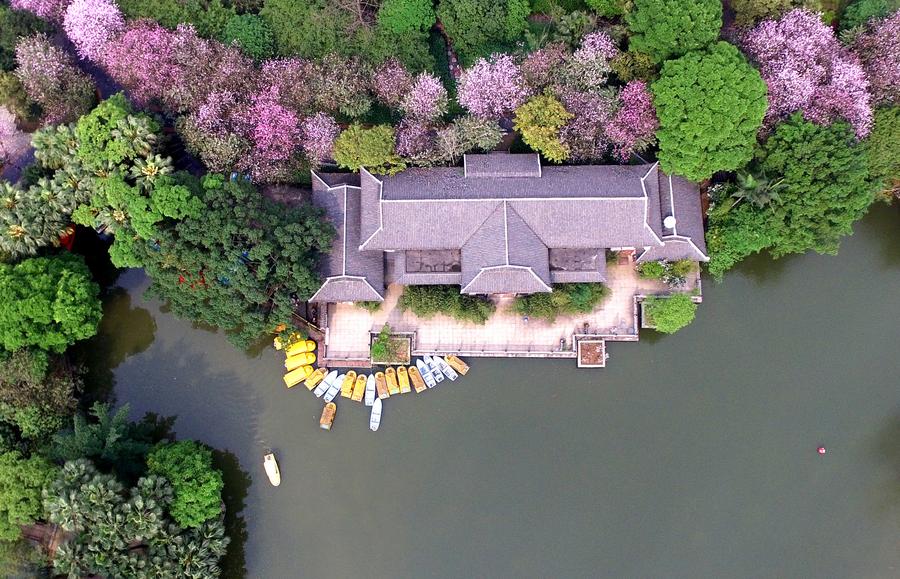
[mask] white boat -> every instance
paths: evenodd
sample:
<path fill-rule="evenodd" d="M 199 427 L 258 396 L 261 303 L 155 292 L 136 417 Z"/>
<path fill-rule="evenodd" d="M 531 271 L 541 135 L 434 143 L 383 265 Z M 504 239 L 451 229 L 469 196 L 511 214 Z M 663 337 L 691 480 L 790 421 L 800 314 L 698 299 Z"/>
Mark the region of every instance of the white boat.
<path fill-rule="evenodd" d="M 420 359 L 416 361 L 416 366 L 420 373 L 428 388 L 435 388 L 436 382 L 429 367 L 429 366 Z"/>
<path fill-rule="evenodd" d="M 381 418 L 382 414 L 382 399 L 375 399 L 373 403 L 370 418 L 370 429 L 373 431 L 377 431 L 380 425 Z"/>
<path fill-rule="evenodd" d="M 337 396 L 341 389 L 345 374 L 339 374 L 333 381 L 329 386 L 328 389 L 323 398 L 326 402 L 330 402 Z"/>
<path fill-rule="evenodd" d="M 366 386 L 365 390 L 364 401 L 365 406 L 372 406 L 376 397 L 376 383 L 374 374 L 370 374 L 367 380 Z"/>
<path fill-rule="evenodd" d="M 270 451 L 264 455 L 264 468 L 271 484 L 276 487 L 280 485 L 281 479 L 280 470 L 279 468 L 273 452 Z"/>
<path fill-rule="evenodd" d="M 313 392 L 317 398 L 322 396 L 329 388 L 335 379 L 338 375 L 338 371 L 333 370 L 323 379 Z"/>
<path fill-rule="evenodd" d="M 442 357 L 438 356 L 434 356 L 433 358 L 440 368 L 444 375 L 452 381 L 454 381 L 458 378 L 458 374 Z"/>
<path fill-rule="evenodd" d="M 425 361 L 429 366 L 437 384 L 444 380 L 444 376 L 439 365 L 432 356 L 424 356 Z"/>

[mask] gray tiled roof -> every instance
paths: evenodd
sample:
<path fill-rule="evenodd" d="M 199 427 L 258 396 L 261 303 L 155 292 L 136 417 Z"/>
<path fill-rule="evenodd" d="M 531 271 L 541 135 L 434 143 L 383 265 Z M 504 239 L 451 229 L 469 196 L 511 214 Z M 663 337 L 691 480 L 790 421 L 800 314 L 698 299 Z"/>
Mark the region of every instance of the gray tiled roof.
<path fill-rule="evenodd" d="M 548 292 L 552 289 L 540 279 L 531 268 L 520 266 L 498 266 L 496 267 L 482 269 L 469 284 L 462 287 L 462 293 L 473 294 L 520 293 L 525 294 Z"/>
<path fill-rule="evenodd" d="M 550 249 L 550 277 L 552 283 L 574 283 L 589 282 L 596 283 L 606 281 L 606 268 L 605 249 L 582 249 L 578 250 L 568 249 Z"/>
<path fill-rule="evenodd" d="M 463 156 L 464 166 L 464 173 L 466 177 L 527 177 L 536 178 L 541 177 L 541 168 L 539 154 L 513 154 L 496 152 L 487 154 L 468 154 Z"/>
<path fill-rule="evenodd" d="M 309 301 L 329 303 L 371 301 L 383 301 L 383 296 L 372 287 L 364 277 L 339 276 L 326 279 L 324 283 Z"/>

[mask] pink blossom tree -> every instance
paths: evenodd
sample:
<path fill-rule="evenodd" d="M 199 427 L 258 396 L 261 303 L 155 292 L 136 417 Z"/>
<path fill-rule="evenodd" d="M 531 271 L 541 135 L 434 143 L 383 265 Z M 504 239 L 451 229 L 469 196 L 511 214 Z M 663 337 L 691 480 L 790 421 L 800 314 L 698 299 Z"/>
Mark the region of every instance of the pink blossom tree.
<path fill-rule="evenodd" d="M 652 102 L 652 96 L 645 82 L 641 81 L 631 81 L 623 88 L 619 96 L 619 107 L 615 114 L 606 127 L 606 134 L 613 146 L 613 153 L 621 161 L 627 161 L 634 152 L 640 152 L 647 148 L 655 140 L 655 132 L 659 124 Z"/>
<path fill-rule="evenodd" d="M 562 43 L 554 43 L 529 53 L 524 59 L 520 67 L 524 80 L 532 93 L 537 94 L 556 82 L 560 70 L 571 56 L 567 46 Z"/>
<path fill-rule="evenodd" d="M 407 115 L 421 121 L 432 121 L 442 116 L 447 112 L 448 100 L 448 93 L 439 78 L 431 73 L 423 72 L 417 76 L 409 91 L 402 100 L 400 108 Z"/>
<path fill-rule="evenodd" d="M 400 122 L 395 135 L 395 150 L 398 155 L 415 160 L 422 157 L 433 149 L 435 144 L 435 133 L 429 125 L 414 118 L 405 118 Z"/>
<path fill-rule="evenodd" d="M 141 106 L 146 106 L 153 101 L 162 100 L 164 95 L 173 86 L 182 82 L 174 52 L 174 33 L 162 27 L 153 20 L 137 20 L 128 23 L 123 33 L 110 41 L 102 55 L 103 66 L 112 79 L 128 91 L 130 97 Z"/>
<path fill-rule="evenodd" d="M 509 114 L 526 100 L 529 93 L 519 67 L 509 54 L 494 54 L 489 59 L 481 58 L 470 68 L 464 71 L 459 78 L 458 91 L 458 102 L 476 116 L 486 119 L 495 119 Z"/>
<path fill-rule="evenodd" d="M 330 158 L 333 153 L 334 143 L 340 132 L 339 126 L 333 117 L 325 113 L 320 112 L 303 120 L 300 126 L 300 139 L 302 148 L 308 159 L 315 164 L 319 164 L 323 161 Z"/>
<path fill-rule="evenodd" d="M 310 81 L 315 73 L 315 65 L 308 60 L 300 58 L 286 58 L 265 61 L 261 66 L 260 83 L 262 87 L 276 86 L 282 104 L 300 113 L 311 114 L 315 112 L 316 93 Z"/>
<path fill-rule="evenodd" d="M 852 42 L 851 48 L 860 59 L 865 70 L 870 84 L 870 90 L 875 104 L 900 104 L 900 10 L 890 16 L 872 23 Z"/>
<path fill-rule="evenodd" d="M 53 124 L 71 121 L 90 110 L 95 98 L 95 89 L 92 80 L 76 66 L 71 57 L 66 52 L 54 45 L 46 35 L 40 34 L 31 37 L 20 39 L 16 47 L 16 57 L 18 64 L 15 74 L 21 82 L 30 99 L 40 104 L 44 111 L 46 122 Z"/>
<path fill-rule="evenodd" d="M 50 21 L 56 23 L 62 22 L 66 9 L 71 0 L 11 0 L 10 5 L 13 9 L 28 11 L 42 18 Z"/>
<path fill-rule="evenodd" d="M 125 20 L 117 5 L 110 0 L 73 0 L 66 9 L 63 24 L 65 32 L 74 45 L 82 58 L 94 61 L 98 59 L 105 50 L 109 42 L 120 34 L 125 29 Z"/>
<path fill-rule="evenodd" d="M 184 117 L 178 122 L 177 127 L 189 151 L 200 157 L 209 170 L 216 172 L 226 172 L 236 169 L 240 160 L 246 156 L 250 148 L 244 124 L 244 112 L 248 106 L 243 96 L 228 92 L 215 92 L 208 95 L 203 104 L 190 114 Z"/>
<path fill-rule="evenodd" d="M 602 159 L 609 149 L 610 144 L 605 132 L 605 128 L 612 118 L 615 105 L 613 100 L 609 95 L 574 91 L 562 91 L 559 95 L 560 100 L 567 111 L 574 115 L 560 131 L 561 142 L 569 149 L 569 159 L 575 161 L 596 161 Z"/>
<path fill-rule="evenodd" d="M 372 90 L 376 98 L 385 105 L 396 108 L 400 105 L 401 101 L 412 85 L 412 76 L 402 64 L 396 59 L 390 58 L 376 68 L 372 76 L 371 83 Z"/>
<path fill-rule="evenodd" d="M 819 124 L 828 124 L 841 117 L 852 124 L 858 137 L 863 138 L 871 129 L 872 115 L 868 85 L 859 60 L 838 42 L 832 29 L 823 23 L 818 15 L 803 9 L 797 9 L 789 12 L 779 19 L 763 21 L 744 36 L 742 44 L 746 53 L 757 62 L 768 89 L 769 105 L 763 125 L 769 130 L 777 121 L 798 110 L 808 119 Z"/>
<path fill-rule="evenodd" d="M 252 148 L 242 162 L 242 168 L 258 180 L 267 181 L 277 180 L 285 177 L 291 168 L 292 162 L 301 146 L 302 136 L 299 117 L 296 113 L 280 104 L 277 87 L 271 87 L 253 96 L 252 102 L 243 119 Z"/>

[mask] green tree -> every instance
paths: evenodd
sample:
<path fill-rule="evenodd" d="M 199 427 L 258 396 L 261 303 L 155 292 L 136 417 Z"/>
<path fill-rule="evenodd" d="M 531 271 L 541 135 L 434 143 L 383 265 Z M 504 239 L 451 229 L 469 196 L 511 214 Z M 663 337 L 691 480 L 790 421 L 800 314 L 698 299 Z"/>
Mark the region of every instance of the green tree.
<path fill-rule="evenodd" d="M 48 257 L 31 258 L 14 265 L 0 263 L 0 345 L 8 351 L 30 346 L 60 353 L 77 341 L 91 337 L 96 333 L 101 315 L 99 288 L 91 279 L 90 272 L 81 257 L 67 253 Z"/>
<path fill-rule="evenodd" d="M 569 148 L 560 140 L 560 129 L 573 117 L 553 95 L 546 94 L 533 97 L 516 109 L 514 123 L 515 130 L 520 132 L 525 143 L 551 161 L 558 162 L 564 161 L 569 156 Z"/>
<path fill-rule="evenodd" d="M 478 58 L 503 49 L 505 44 L 518 38 L 525 30 L 527 26 L 526 18 L 530 11 L 528 0 L 443 0 L 439 4 L 437 14 L 447 34 L 451 39 L 464 65 L 468 65 Z"/>
<path fill-rule="evenodd" d="M 900 195 L 900 106 L 875 109 L 873 128 L 865 143 L 869 168 L 872 180 L 878 183 L 878 188 L 889 193 L 892 192 L 896 195 Z"/>
<path fill-rule="evenodd" d="M 62 356 L 51 356 L 45 351 L 24 349 L 13 352 L 0 352 L 0 418 L 16 425 L 24 438 L 38 439 L 57 431 L 74 412 L 76 403 L 75 396 L 82 389 L 81 377 L 66 362 Z"/>
<path fill-rule="evenodd" d="M 656 330 L 663 333 L 672 334 L 691 323 L 695 316 L 697 306 L 688 294 L 676 294 L 668 297 L 648 297 L 644 302 L 644 312 Z"/>
<path fill-rule="evenodd" d="M 722 24 L 722 4 L 720 0 L 681 0 L 674 2 L 667 0 L 634 0 L 634 7 L 625 17 L 630 35 L 629 50 L 649 54 L 657 63 L 700 49 L 704 49 L 717 40 Z"/>
<path fill-rule="evenodd" d="M 237 5 L 241 0 L 230 0 L 227 8 L 221 0 L 118 0 L 117 3 L 123 12 L 129 19 L 148 18 L 155 20 L 167 28 L 174 29 L 180 24 L 191 24 L 196 28 L 199 35 L 206 38 L 219 38 L 230 16 L 234 15 L 235 11 L 232 7 Z"/>
<path fill-rule="evenodd" d="M 380 125 L 367 129 L 355 123 L 342 132 L 337 139 L 334 146 L 334 159 L 341 166 L 356 172 L 362 167 L 374 174 L 393 174 L 403 169 L 405 165 L 394 149 L 394 129 L 388 125 Z"/>
<path fill-rule="evenodd" d="M 47 487 L 55 477 L 58 469 L 44 458 L 37 456 L 26 458 L 16 451 L 0 453 L 0 540 L 8 541 L 20 538 L 20 526 L 30 524 L 41 518 L 43 511 L 41 498 L 43 489 Z"/>
<path fill-rule="evenodd" d="M 222 490 L 224 485 L 221 472 L 212 466 L 212 454 L 210 450 L 193 441 L 188 440 L 171 443 L 163 443 L 156 446 L 147 457 L 147 465 L 150 473 L 164 477 L 171 483 L 174 491 L 174 499 L 169 509 L 170 516 L 182 527 L 198 527 L 209 520 L 218 519 L 222 511 Z"/>
<path fill-rule="evenodd" d="M 16 68 L 15 51 L 16 44 L 20 38 L 27 37 L 40 32 L 50 32 L 51 27 L 43 20 L 29 12 L 22 10 L 14 10 L 5 4 L 0 4 L 0 71 L 11 71 Z"/>
<path fill-rule="evenodd" d="M 221 40 L 227 44 L 235 43 L 248 55 L 258 61 L 271 57 L 274 51 L 274 37 L 268 22 L 257 14 L 235 14 L 229 18 L 223 30 Z"/>
<path fill-rule="evenodd" d="M 584 0 L 589 7 L 602 16 L 609 17 L 619 16 L 626 13 L 626 6 L 629 0 Z"/>
<path fill-rule="evenodd" d="M 678 174 L 694 181 L 705 180 L 718 171 L 735 170 L 745 165 L 752 157 L 757 134 L 766 110 L 766 86 L 758 71 L 754 69 L 733 45 L 720 41 L 708 51 L 693 52 L 664 64 L 660 78 L 651 85 L 660 125 L 657 135 L 660 151 L 658 156 L 663 169 L 668 173 Z"/>
<path fill-rule="evenodd" d="M 161 128 L 156 121 L 144 114 L 135 114 L 123 93 L 118 93 L 103 101 L 88 114 L 81 117 L 74 125 L 74 146 L 77 158 L 86 168 L 96 171 L 102 170 L 108 171 L 111 166 L 128 166 L 137 159 L 150 156 L 155 150 Z"/>
<path fill-rule="evenodd" d="M 434 23 L 436 18 L 432 0 L 384 0 L 378 10 L 377 19 L 379 26 L 394 34 L 403 34 L 413 31 L 428 31 Z"/>
<path fill-rule="evenodd" d="M 824 3 L 820 0 L 731 0 L 730 4 L 735 13 L 735 22 L 741 26 L 751 26 L 760 20 L 777 18 L 793 8 L 804 7 L 816 12 L 822 11 Z"/>
<path fill-rule="evenodd" d="M 870 20 L 883 18 L 887 16 L 900 8 L 900 0 L 854 0 L 846 5 L 840 19 L 840 29 L 844 30 L 861 26 Z"/>
<path fill-rule="evenodd" d="M 552 292 L 540 293 L 517 297 L 513 304 L 514 311 L 521 315 L 546 320 L 553 322 L 558 316 L 590 313 L 610 294 L 607 287 L 599 283 L 567 283 L 565 284 L 554 284 Z"/>
<path fill-rule="evenodd" d="M 412 311 L 416 316 L 423 318 L 430 318 L 439 314 L 446 315 L 462 321 L 484 324 L 496 309 L 494 303 L 488 299 L 478 296 L 460 295 L 460 286 L 448 285 L 424 285 L 422 286 L 406 286 L 398 302 L 399 309 Z"/>

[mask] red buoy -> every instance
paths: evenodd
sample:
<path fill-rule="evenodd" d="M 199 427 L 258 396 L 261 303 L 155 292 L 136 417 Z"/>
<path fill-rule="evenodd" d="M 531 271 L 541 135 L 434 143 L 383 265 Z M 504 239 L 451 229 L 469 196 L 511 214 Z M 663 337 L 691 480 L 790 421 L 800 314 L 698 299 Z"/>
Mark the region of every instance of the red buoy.
<path fill-rule="evenodd" d="M 823 455 L 827 452 L 825 447 L 823 446 L 819 446 L 817 449 L 818 454 Z"/>

